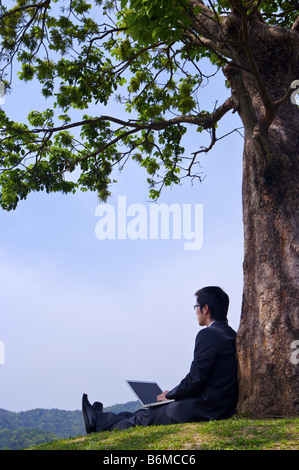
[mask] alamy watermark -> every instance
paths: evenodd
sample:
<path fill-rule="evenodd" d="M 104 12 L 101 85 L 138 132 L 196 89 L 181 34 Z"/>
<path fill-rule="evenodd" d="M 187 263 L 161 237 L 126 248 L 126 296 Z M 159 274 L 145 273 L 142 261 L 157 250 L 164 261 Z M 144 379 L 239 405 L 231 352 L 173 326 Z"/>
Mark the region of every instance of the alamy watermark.
<path fill-rule="evenodd" d="M 290 346 L 292 350 L 294 350 L 291 354 L 290 359 L 291 363 L 295 365 L 299 364 L 299 340 L 294 340 L 293 342 L 292 340 L 291 346 Z"/>
<path fill-rule="evenodd" d="M 5 346 L 3 341 L 0 341 L 0 365 L 3 364 L 1 365 L 5 364 Z"/>
<path fill-rule="evenodd" d="M 160 204 L 153 203 L 146 205 L 138 203 L 131 204 L 127 206 L 126 196 L 118 196 L 117 206 L 116 208 L 111 204 L 101 204 L 96 207 L 95 215 L 100 218 L 96 224 L 95 231 L 96 237 L 100 240 L 109 239 L 113 240 L 116 239 L 123 240 L 127 239 L 136 240 L 155 240 L 159 239 L 164 240 L 179 240 L 184 239 L 184 250 L 199 250 L 203 244 L 203 204 L 175 204 L 168 205 L 164 203 Z"/>
<path fill-rule="evenodd" d="M 295 89 L 292 93 L 290 97 L 291 102 L 296 105 L 299 105 L 299 80 L 296 80 L 292 82 L 290 87 L 291 89 Z"/>

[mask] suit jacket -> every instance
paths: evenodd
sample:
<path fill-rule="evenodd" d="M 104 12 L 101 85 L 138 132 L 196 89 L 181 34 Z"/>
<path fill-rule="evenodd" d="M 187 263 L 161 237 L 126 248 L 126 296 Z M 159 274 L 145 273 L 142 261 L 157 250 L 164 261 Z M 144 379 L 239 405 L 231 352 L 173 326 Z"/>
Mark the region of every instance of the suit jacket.
<path fill-rule="evenodd" d="M 110 412 L 103 413 L 102 411 L 97 411 L 97 432 L 116 427 L 120 429 L 138 425 L 147 426 L 151 425 L 181 423 L 227 418 L 235 412 L 238 394 L 237 375 L 237 366 L 235 354 L 235 340 L 236 334 L 233 329 L 229 327 L 226 321 L 216 321 L 210 327 L 200 330 L 196 338 L 194 356 L 189 372 L 179 384 L 165 396 L 176 401 L 148 409 L 140 409 L 133 413 L 125 412 L 118 414 Z"/>
<path fill-rule="evenodd" d="M 177 400 L 167 405 L 165 411 L 174 419 L 179 422 L 185 422 L 216 419 L 226 418 L 234 414 L 238 397 L 237 365 L 235 345 L 236 333 L 225 321 L 215 321 L 212 325 L 198 332 L 195 343 L 194 357 L 189 372 L 183 380 L 173 389 L 166 396 L 166 398 Z"/>

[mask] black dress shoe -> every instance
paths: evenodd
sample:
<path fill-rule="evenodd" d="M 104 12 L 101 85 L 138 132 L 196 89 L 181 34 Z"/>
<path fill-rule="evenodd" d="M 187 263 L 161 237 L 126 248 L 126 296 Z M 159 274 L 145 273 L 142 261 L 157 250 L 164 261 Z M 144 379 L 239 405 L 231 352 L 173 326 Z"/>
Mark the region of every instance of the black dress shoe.
<path fill-rule="evenodd" d="M 91 433 L 96 432 L 96 424 L 97 412 L 95 408 L 89 403 L 87 396 L 87 394 L 83 394 L 82 401 L 82 411 L 86 430 L 87 434 Z"/>
<path fill-rule="evenodd" d="M 101 412 L 103 412 L 103 404 L 100 402 L 94 402 L 92 406 L 98 411 Z"/>

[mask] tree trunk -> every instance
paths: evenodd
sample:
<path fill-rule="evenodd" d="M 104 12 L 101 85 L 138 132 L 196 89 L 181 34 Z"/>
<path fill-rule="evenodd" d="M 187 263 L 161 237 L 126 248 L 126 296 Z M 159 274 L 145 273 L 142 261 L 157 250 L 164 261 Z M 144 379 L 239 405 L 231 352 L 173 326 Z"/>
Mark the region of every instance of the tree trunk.
<path fill-rule="evenodd" d="M 299 199 L 299 108 L 289 100 L 280 107 L 269 129 L 264 129 L 259 125 L 265 110 L 253 76 L 239 69 L 228 67 L 225 73 L 231 84 L 234 99 L 245 128 L 245 138 L 243 160 L 243 209 L 245 253 L 243 266 L 244 274 L 244 285 L 241 320 L 237 336 L 237 351 L 239 366 L 239 412 L 262 416 L 299 415 L 299 362 L 293 348 L 299 348 L 299 313 L 298 309 L 299 291 Z M 289 30 L 268 26 L 257 20 L 252 26 L 250 35 L 254 57 L 272 100 L 280 99 L 287 91 L 294 80 L 299 79 L 299 61 L 298 34 Z M 239 59 L 248 67 L 245 55 Z"/>

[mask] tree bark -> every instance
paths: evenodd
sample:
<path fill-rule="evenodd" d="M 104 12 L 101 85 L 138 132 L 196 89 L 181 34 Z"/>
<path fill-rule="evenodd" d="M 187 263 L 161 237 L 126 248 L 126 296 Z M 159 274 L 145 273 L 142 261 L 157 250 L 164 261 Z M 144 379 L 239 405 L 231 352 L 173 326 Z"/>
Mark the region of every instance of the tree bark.
<path fill-rule="evenodd" d="M 292 355 L 294 342 L 299 340 L 299 201 L 299 109 L 289 98 L 279 109 L 269 127 L 263 125 L 266 110 L 257 81 L 251 73 L 229 66 L 225 73 L 231 84 L 235 106 L 244 124 L 245 134 L 243 161 L 243 187 L 242 191 L 244 230 L 244 285 L 241 320 L 237 336 L 237 351 L 239 367 L 239 412 L 254 415 L 295 416 L 299 414 L 299 365 Z M 276 27 L 270 27 L 258 20 L 252 22 L 250 33 L 251 50 L 268 93 L 273 102 L 284 96 L 293 81 L 299 78 L 299 41 L 297 32 Z M 240 62 L 247 68 L 251 68 L 246 56 L 240 53 Z"/>

